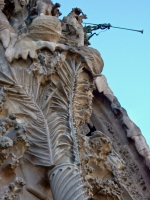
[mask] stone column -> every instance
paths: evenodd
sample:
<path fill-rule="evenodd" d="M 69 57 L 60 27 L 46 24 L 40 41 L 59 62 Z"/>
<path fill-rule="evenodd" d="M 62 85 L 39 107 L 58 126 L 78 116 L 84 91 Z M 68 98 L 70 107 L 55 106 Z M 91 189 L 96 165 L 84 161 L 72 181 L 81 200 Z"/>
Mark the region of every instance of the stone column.
<path fill-rule="evenodd" d="M 55 167 L 50 171 L 49 170 L 48 175 L 52 192 L 54 200 L 85 200 L 89 199 L 88 194 L 87 196 L 87 191 L 85 187 L 85 183 L 83 181 L 83 177 L 82 179 L 81 173 L 77 166 L 73 164 L 67 163 L 63 163 L 65 164 L 61 164 Z"/>

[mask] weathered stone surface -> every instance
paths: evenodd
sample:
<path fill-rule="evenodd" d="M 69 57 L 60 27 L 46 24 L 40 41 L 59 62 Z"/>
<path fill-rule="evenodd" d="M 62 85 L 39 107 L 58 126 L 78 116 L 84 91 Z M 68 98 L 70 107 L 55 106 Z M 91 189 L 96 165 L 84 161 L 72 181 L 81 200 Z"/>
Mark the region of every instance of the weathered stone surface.
<path fill-rule="evenodd" d="M 91 118 L 93 125 L 94 126 L 90 129 L 94 129 L 102 131 L 105 135 L 109 137 L 112 143 L 113 148 L 119 157 L 122 158 L 125 163 L 125 167 L 122 172 L 120 177 L 117 171 L 113 169 L 112 172 L 119 181 L 123 187 L 123 195 L 122 199 L 149 199 L 149 189 L 148 191 L 150 181 L 148 165 L 146 167 L 146 157 L 140 155 L 136 146 L 133 139 L 128 139 L 127 134 L 126 128 L 122 122 L 122 114 L 117 110 L 114 111 L 114 108 L 118 108 L 118 105 L 124 113 L 129 118 L 126 112 L 120 105 L 116 97 L 115 104 L 117 106 L 111 106 L 110 96 L 106 96 L 103 92 L 99 93 L 95 90 L 94 95 L 93 104 L 92 109 L 93 107 L 93 112 Z M 136 125 L 134 131 L 136 133 Z M 129 193 L 130 197 L 126 194 Z"/>
<path fill-rule="evenodd" d="M 60 39 L 60 43 L 63 43 L 74 46 L 83 46 L 84 44 L 84 33 L 82 25 L 81 26 L 82 20 L 83 18 L 87 18 L 86 17 L 85 13 L 84 15 L 81 9 L 77 8 L 74 8 L 68 15 L 68 16 L 63 18 L 62 23 L 62 34 Z M 79 14 L 81 14 L 82 12 L 82 15 Z"/>
<path fill-rule="evenodd" d="M 39 40 L 55 42 L 56 44 L 59 40 L 61 35 L 62 27 L 61 29 L 61 24 L 58 18 L 57 17 L 47 16 L 41 15 L 43 16 L 39 16 L 33 20 L 32 24 L 30 25 L 29 32 L 31 38 L 35 40 Z"/>
<path fill-rule="evenodd" d="M 61 13 L 58 8 L 61 7 L 59 3 L 54 4 L 48 0 L 8 0 L 4 8 L 4 1 L 0 0 L 0 27 L 1 31 L 0 44 L 0 199 L 29 200 L 83 200 L 87 199 L 104 200 L 146 200 L 150 199 L 150 178 L 149 174 L 150 166 L 150 150 L 140 130 L 130 119 L 125 110 L 121 106 L 108 85 L 105 77 L 101 74 L 103 69 L 104 64 L 100 54 L 97 50 L 88 47 L 84 40 L 84 34 L 82 20 L 87 18 L 80 8 L 73 8 L 69 15 L 61 21 L 58 18 Z"/>

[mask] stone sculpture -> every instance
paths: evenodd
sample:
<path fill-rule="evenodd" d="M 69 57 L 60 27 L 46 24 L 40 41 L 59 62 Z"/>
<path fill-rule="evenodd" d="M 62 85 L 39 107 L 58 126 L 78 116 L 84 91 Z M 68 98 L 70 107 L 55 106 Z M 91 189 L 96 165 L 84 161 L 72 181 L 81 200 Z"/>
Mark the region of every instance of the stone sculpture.
<path fill-rule="evenodd" d="M 1 0 L 0 3 L 0 39 L 2 42 L 5 49 L 9 46 L 10 42 L 14 43 L 15 40 L 16 42 L 16 38 L 17 36 L 15 31 L 11 26 L 8 21 L 7 17 L 5 15 L 2 11 L 4 8 L 4 4 L 5 6 L 4 0 Z"/>
<path fill-rule="evenodd" d="M 29 0 L 10 0 L 11 3 L 13 3 L 15 8 L 15 12 L 18 12 L 20 10 L 22 9 L 20 8 L 29 4 Z"/>
<path fill-rule="evenodd" d="M 121 118 L 121 122 L 123 126 L 124 126 L 127 133 L 127 137 L 128 137 L 135 141 L 135 144 L 136 148 L 140 155 L 144 157 L 145 158 L 146 164 L 149 168 L 150 170 L 150 149 L 145 139 L 141 133 L 140 129 L 130 120 L 127 114 L 118 102 L 117 102 L 115 97 L 113 93 L 109 87 L 107 83 L 106 78 L 102 75 L 103 76 L 99 76 L 96 80 L 96 84 L 99 91 L 99 92 L 103 92 L 106 97 L 108 98 L 111 103 L 111 106 L 113 111 L 115 115 L 119 114 Z"/>
<path fill-rule="evenodd" d="M 49 15 L 59 17 L 61 14 L 58 8 L 60 7 L 60 4 L 58 3 L 54 4 L 49 0 L 44 0 L 40 1 L 42 0 L 37 0 L 36 5 L 37 6 L 33 8 L 32 11 L 35 10 L 37 11 L 38 15 Z"/>
<path fill-rule="evenodd" d="M 150 196 L 148 188 L 150 185 L 150 177 L 145 175 L 149 173 L 150 165 L 150 153 L 149 148 L 139 129 L 130 119 L 107 84 L 106 78 L 101 74 L 104 64 L 101 56 L 98 51 L 84 44 L 84 33 L 82 25 L 82 20 L 87 18 L 80 8 L 75 8 L 61 21 L 57 18 L 60 14 L 59 8 L 60 4 L 53 4 L 51 1 L 41 0 L 35 1 L 12 1 L 20 4 L 20 11 L 17 13 L 22 13 L 30 19 L 34 15 L 30 23 L 26 23 L 27 32 L 20 32 L 20 28 L 14 24 L 12 18 L 26 21 L 23 17 L 19 19 L 19 14 L 10 12 L 9 18 L 3 12 L 4 2 L 1 3 L 1 27 L 1 33 L 6 30 L 5 39 L 1 36 L 0 53 L 0 199 L 31 200 L 81 200 L 92 199 L 97 200 L 101 199 L 116 200 L 148 200 Z M 133 157 L 138 160 L 133 163 Z M 99 116 L 94 119 L 94 114 Z M 106 120 L 110 119 L 111 125 Z M 144 170 L 140 171 L 143 166 Z M 128 139 L 132 138 L 132 142 Z M 128 142 L 130 144 L 127 149 Z M 17 31 L 12 28 L 15 27 Z"/>
<path fill-rule="evenodd" d="M 60 43 L 64 43 L 69 44 L 73 46 L 83 46 L 84 44 L 84 33 L 83 28 L 81 24 L 82 23 L 82 19 L 86 19 L 87 17 L 82 11 L 80 8 L 74 8 L 68 15 L 68 16 L 63 18 L 62 23 L 62 35 L 60 41 Z M 81 14 L 83 15 L 80 15 Z"/>

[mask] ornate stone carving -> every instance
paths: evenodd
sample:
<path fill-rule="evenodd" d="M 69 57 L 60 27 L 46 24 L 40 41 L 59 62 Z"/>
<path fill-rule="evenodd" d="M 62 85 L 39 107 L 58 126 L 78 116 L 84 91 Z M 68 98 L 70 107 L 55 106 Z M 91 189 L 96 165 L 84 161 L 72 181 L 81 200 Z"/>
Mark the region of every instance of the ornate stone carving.
<path fill-rule="evenodd" d="M 46 199 L 63 200 L 107 199 L 122 200 L 148 200 L 150 195 L 148 189 L 149 184 L 144 173 L 147 174 L 147 168 L 140 174 L 140 164 L 132 159 L 130 146 L 123 143 L 119 138 L 125 130 L 128 137 L 135 141 L 135 145 L 140 155 L 145 158 L 147 166 L 149 167 L 149 149 L 140 131 L 129 118 L 109 87 L 105 78 L 101 73 L 103 69 L 104 64 L 100 54 L 97 50 L 84 46 L 84 33 L 82 25 L 82 20 L 87 18 L 80 8 L 74 8 L 61 22 L 58 18 L 60 14 L 59 8 L 60 4 L 54 4 L 48 0 L 11 0 L 7 2 L 4 11 L 1 3 L 0 19 L 1 32 L 6 31 L 5 37 L 0 38 L 4 47 L 0 47 L 1 54 L 0 59 L 0 143 L 0 197 L 2 200 L 7 199 L 34 200 L 38 199 L 42 200 Z M 116 135 L 116 130 L 110 121 L 105 120 L 101 114 L 104 108 L 97 114 L 101 125 L 106 131 L 98 131 L 90 121 L 92 114 L 92 104 L 94 95 L 101 96 L 103 101 L 107 99 L 109 106 L 109 115 L 106 111 L 103 116 L 111 116 L 114 124 L 116 122 L 113 117 L 119 122 L 119 126 L 120 136 Z M 110 133 L 110 137 L 105 135 Z M 142 140 L 142 145 L 138 143 Z"/>
<path fill-rule="evenodd" d="M 38 40 L 49 41 L 57 43 L 59 41 L 61 34 L 61 29 L 62 31 L 61 24 L 58 18 L 50 16 L 46 16 L 42 15 L 34 19 L 29 29 L 29 33 L 31 38 L 35 40 Z"/>
<path fill-rule="evenodd" d="M 28 68 L 29 73 L 33 73 L 38 79 L 38 83 L 42 83 L 43 85 L 46 81 L 50 80 L 51 76 L 51 75 L 56 73 L 57 68 L 65 62 L 65 55 L 61 54 L 60 54 L 57 52 L 54 53 L 54 55 L 50 53 L 46 52 L 48 51 L 42 52 L 40 51 L 36 54 L 38 54 L 38 58 L 34 60 L 30 67 L 29 66 L 29 70 Z"/>
<path fill-rule="evenodd" d="M 6 88 L 5 87 L 1 87 L 0 90 L 0 113 L 3 109 L 3 107 L 6 100 Z"/>
<path fill-rule="evenodd" d="M 89 66 L 88 67 L 88 69 L 92 74 L 94 78 L 100 75 L 103 69 L 104 65 L 103 59 L 102 58 L 99 52 L 95 49 L 90 47 L 82 46 L 83 47 L 79 47 L 78 49 L 81 55 L 83 55 L 86 63 L 88 65 L 86 66 L 85 67 Z"/>
<path fill-rule="evenodd" d="M 115 115 L 119 114 L 120 116 L 120 120 L 123 126 L 127 133 L 127 137 L 131 138 L 135 143 L 136 148 L 140 155 L 145 158 L 146 165 L 150 168 L 150 149 L 146 142 L 146 141 L 142 134 L 140 130 L 129 118 L 127 114 L 121 106 L 117 99 L 109 87 L 107 83 L 106 78 L 102 75 L 98 77 L 97 77 L 95 82 L 99 91 L 99 92 L 103 92 L 104 94 L 108 99 L 111 103 L 111 106 L 113 111 Z"/>
<path fill-rule="evenodd" d="M 111 140 L 113 143 L 114 148 L 118 150 L 118 152 L 121 157 L 126 163 L 125 167 L 121 173 L 118 173 L 118 169 L 112 166 L 111 169 L 116 179 L 121 183 L 123 187 L 130 195 L 131 196 L 126 199 L 130 199 L 132 196 L 132 199 L 139 199 L 143 200 L 145 199 L 149 199 L 148 194 L 147 196 L 148 191 L 146 181 L 144 181 L 144 177 L 141 174 L 141 170 L 137 167 L 137 163 L 136 162 L 131 156 L 129 152 L 129 146 L 122 145 L 120 149 L 121 142 L 122 143 L 115 131 L 112 125 L 105 120 L 100 116 L 100 119 L 106 127 L 109 133 Z M 137 184 L 138 186 L 138 190 L 140 188 L 142 192 L 138 193 L 140 192 L 137 190 Z M 115 153 L 115 160 L 117 155 L 117 157 L 119 156 Z M 112 154 L 113 153 L 114 155 L 114 152 L 110 153 Z M 143 194 L 144 191 L 144 196 Z"/>
<path fill-rule="evenodd" d="M 54 4 L 49 0 L 44 0 L 40 1 L 42 0 L 37 0 L 36 4 L 37 6 L 37 7 L 33 9 L 37 9 L 38 15 L 49 15 L 59 17 L 61 14 L 58 8 L 60 7 L 60 4 L 58 3 Z"/>
<path fill-rule="evenodd" d="M 135 146 L 140 155 L 145 158 L 146 165 L 149 167 L 150 170 L 150 149 L 148 145 L 139 128 L 131 121 L 127 115 L 123 115 L 121 121 L 122 119 L 122 124 L 123 124 L 127 133 L 127 137 L 132 139 L 135 143 Z"/>
<path fill-rule="evenodd" d="M 22 7 L 27 5 L 28 3 L 29 5 L 29 0 L 9 0 L 10 2 L 14 4 L 15 9 L 15 13 L 19 12 L 22 8 Z"/>
<path fill-rule="evenodd" d="M 11 26 L 8 21 L 7 17 L 5 15 L 2 11 L 4 8 L 4 0 L 1 0 L 0 3 L 0 39 L 5 49 L 9 46 L 10 42 L 13 43 L 16 41 L 17 35 L 15 31 Z"/>
<path fill-rule="evenodd" d="M 56 167 L 52 170 L 51 170 L 49 174 L 49 178 L 53 193 L 53 199 L 55 200 L 60 199 L 60 200 L 64 199 L 68 200 L 73 199 L 89 199 L 85 186 L 86 186 L 81 175 L 81 173 L 77 166 L 75 165 L 67 164 L 63 164 Z"/>
<path fill-rule="evenodd" d="M 5 136 L 0 136 L 0 165 L 6 160 L 10 152 L 10 149 L 13 145 L 13 141 L 9 138 Z"/>
<path fill-rule="evenodd" d="M 80 134 L 79 136 L 78 134 L 79 144 L 79 148 L 81 159 L 81 163 L 83 174 L 83 176 L 85 180 L 89 186 L 89 194 L 92 198 L 93 199 L 98 199 L 102 197 L 103 196 L 107 197 L 111 196 L 115 199 L 121 199 L 122 189 L 121 182 L 116 180 L 112 168 L 116 168 L 120 175 L 123 171 L 125 167 L 125 162 L 116 154 L 112 148 L 112 145 L 110 139 L 101 132 L 99 131 L 95 131 L 90 137 L 84 136 Z"/>
<path fill-rule="evenodd" d="M 17 177 L 14 182 L 10 183 L 7 190 L 3 193 L 5 194 L 0 198 L 2 200 L 7 200 L 5 199 L 10 200 L 16 200 L 18 199 L 18 195 L 19 193 L 22 189 L 22 188 L 25 184 L 24 180 L 21 178 Z"/>
<path fill-rule="evenodd" d="M 80 15 L 82 12 L 82 10 L 78 8 L 74 8 L 68 15 L 68 16 L 63 18 L 62 23 L 62 35 L 60 41 L 60 43 L 65 43 L 74 46 L 83 46 L 84 44 L 84 32 L 81 23 L 83 18 L 86 18 L 86 15 L 84 14 L 80 16 Z"/>
<path fill-rule="evenodd" d="M 62 44 L 57 44 L 52 42 L 42 41 L 33 41 L 30 37 L 26 37 L 21 40 L 17 41 L 13 47 L 10 47 L 6 50 L 5 55 L 8 61 L 11 62 L 15 59 L 23 58 L 22 59 L 26 61 L 29 55 L 32 59 L 36 59 L 37 57 L 37 51 L 43 49 L 43 48 L 47 48 L 53 53 L 57 47 L 59 49 L 65 50 L 69 49 L 69 47 Z"/>
<path fill-rule="evenodd" d="M 14 169 L 17 167 L 19 160 L 24 154 L 27 149 L 28 149 L 29 145 L 27 137 L 25 133 L 26 133 L 26 131 L 24 127 L 16 122 L 16 118 L 15 115 L 9 115 L 9 116 L 3 119 L 0 119 L 0 132 L 1 136 L 0 137 L 0 155 L 1 159 L 0 164 L 4 163 L 4 162 L 7 158 L 7 162 L 13 170 Z"/>

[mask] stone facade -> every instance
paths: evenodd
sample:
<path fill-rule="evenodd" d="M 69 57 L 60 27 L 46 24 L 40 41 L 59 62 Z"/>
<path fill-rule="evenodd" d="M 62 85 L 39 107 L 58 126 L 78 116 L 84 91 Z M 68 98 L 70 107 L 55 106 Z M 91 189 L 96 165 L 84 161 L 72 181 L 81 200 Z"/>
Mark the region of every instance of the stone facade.
<path fill-rule="evenodd" d="M 59 10 L 60 3 L 53 4 L 50 0 L 7 0 L 4 6 L 4 1 L 0 0 L 0 121 L 0 200 L 84 200 L 88 199 L 101 200 L 150 200 L 150 178 L 149 174 L 150 166 L 150 151 L 145 139 L 140 130 L 130 119 L 125 110 L 120 104 L 108 85 L 105 77 L 101 74 L 103 69 L 104 64 L 100 54 L 97 50 L 87 46 L 82 25 L 82 20 L 87 18 L 80 8 L 73 8 L 69 14 L 61 20 L 58 18 L 61 14 Z"/>

